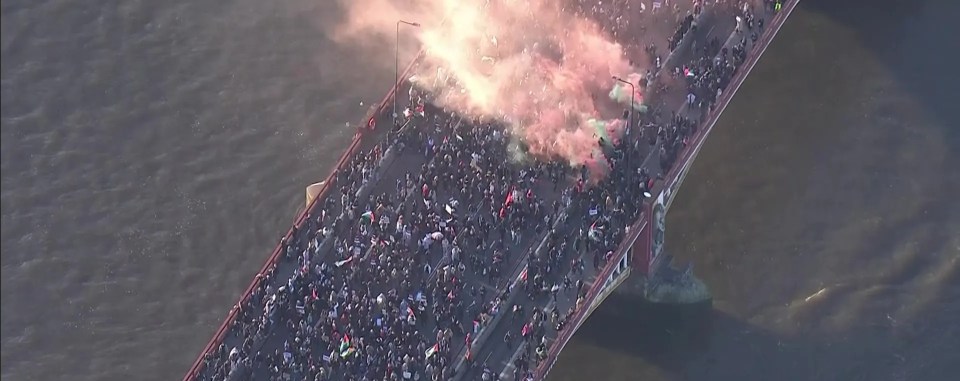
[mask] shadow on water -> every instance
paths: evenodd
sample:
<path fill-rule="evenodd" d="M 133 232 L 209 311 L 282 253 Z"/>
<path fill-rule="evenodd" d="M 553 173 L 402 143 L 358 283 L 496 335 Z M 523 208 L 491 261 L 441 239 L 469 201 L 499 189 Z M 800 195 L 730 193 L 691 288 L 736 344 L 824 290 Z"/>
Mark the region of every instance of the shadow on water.
<path fill-rule="evenodd" d="M 946 131 L 950 146 L 956 150 L 960 150 L 960 123 L 954 108 L 954 90 L 958 84 L 951 72 L 960 65 L 960 50 L 949 48 L 960 31 L 957 17 L 960 13 L 960 2 L 948 0 L 893 0 L 883 1 L 881 6 L 874 0 L 802 0 L 800 7 L 827 17 L 855 32 L 862 45 L 875 53 L 877 58 L 884 63 L 905 90 L 918 97 L 938 119 L 953 127 Z"/>
<path fill-rule="evenodd" d="M 604 302 L 590 317 L 576 334 L 577 338 L 587 343 L 630 356 L 642 357 L 665 368 L 674 368 L 682 363 L 684 357 L 693 356 L 704 351 L 709 344 L 709 337 L 716 314 L 711 301 L 682 305 L 653 303 L 614 292 Z"/>
<path fill-rule="evenodd" d="M 960 316 L 960 306 L 943 304 L 928 306 L 907 323 L 882 316 L 858 322 L 839 333 L 805 326 L 798 319 L 796 332 L 784 333 L 774 332 L 712 307 L 710 303 L 691 305 L 671 305 L 653 304 L 613 294 L 577 332 L 576 339 L 580 345 L 597 348 L 645 363 L 676 380 L 909 380 L 944 380 L 960 371 L 960 353 L 929 353 L 930 343 L 935 348 L 947 348 L 950 342 L 960 342 L 960 327 L 948 323 L 955 316 Z M 810 311 L 798 311 L 798 315 L 816 314 L 816 303 L 811 303 Z M 635 374 L 625 379 L 648 379 L 647 375 Z M 602 372 L 596 373 L 597 379 L 604 379 Z"/>

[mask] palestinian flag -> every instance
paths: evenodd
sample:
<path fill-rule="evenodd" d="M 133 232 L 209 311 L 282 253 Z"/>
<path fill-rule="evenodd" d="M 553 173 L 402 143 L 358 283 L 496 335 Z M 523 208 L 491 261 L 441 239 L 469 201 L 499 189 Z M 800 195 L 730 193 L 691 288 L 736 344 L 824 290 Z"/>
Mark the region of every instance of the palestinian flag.
<path fill-rule="evenodd" d="M 340 347 L 340 351 L 343 352 L 347 351 L 350 346 L 351 348 L 351 341 L 349 336 L 345 334 L 341 340 Z"/>
<path fill-rule="evenodd" d="M 335 264 L 337 267 L 341 267 L 352 262 L 354 258 L 353 256 L 349 257 L 349 258 L 335 262 Z"/>
<path fill-rule="evenodd" d="M 437 343 L 426 351 L 425 353 L 425 357 L 429 359 L 432 356 L 437 352 L 439 351 L 439 343 Z"/>
<path fill-rule="evenodd" d="M 355 353 L 356 351 L 357 350 L 353 347 L 350 347 L 340 353 L 341 358 L 346 358 Z"/>
<path fill-rule="evenodd" d="M 596 222 L 594 222 L 588 231 L 588 238 L 589 238 L 595 241 L 600 241 L 601 239 L 601 228 L 596 227 Z"/>
<path fill-rule="evenodd" d="M 371 211 L 367 211 L 361 215 L 361 221 L 362 221 L 366 223 L 374 223 L 376 220 L 375 214 Z"/>

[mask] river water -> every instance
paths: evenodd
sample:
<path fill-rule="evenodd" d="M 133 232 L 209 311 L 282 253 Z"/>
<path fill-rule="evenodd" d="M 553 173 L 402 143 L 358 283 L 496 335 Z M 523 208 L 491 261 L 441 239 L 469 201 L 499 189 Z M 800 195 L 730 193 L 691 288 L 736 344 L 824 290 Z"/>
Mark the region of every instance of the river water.
<path fill-rule="evenodd" d="M 2 366 L 3 380 L 169 380 L 181 377 L 303 204 L 303 186 L 323 178 L 350 138 L 355 124 L 392 82 L 391 62 L 372 62 L 362 51 L 332 44 L 324 32 L 340 16 L 337 7 L 321 0 L 123 1 L 5 0 L 2 7 Z M 960 189 L 960 121 L 953 107 L 952 90 L 960 87 L 956 50 L 944 48 L 959 33 L 951 1 L 833 2 L 806 0 L 788 22 L 741 89 L 699 157 L 668 217 L 668 250 L 693 264 L 717 297 L 707 325 L 691 332 L 624 318 L 587 323 L 563 355 L 551 379 L 734 380 L 940 380 L 960 368 L 960 258 L 960 204 L 950 197 Z M 615 340 L 623 332 L 649 332 L 653 342 Z"/>

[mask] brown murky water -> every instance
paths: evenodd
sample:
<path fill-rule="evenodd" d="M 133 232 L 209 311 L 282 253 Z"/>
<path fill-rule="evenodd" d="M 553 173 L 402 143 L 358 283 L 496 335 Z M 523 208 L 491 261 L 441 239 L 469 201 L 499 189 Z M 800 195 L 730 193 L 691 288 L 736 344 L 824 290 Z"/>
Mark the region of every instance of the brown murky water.
<path fill-rule="evenodd" d="M 365 60 L 361 50 L 332 46 L 322 31 L 339 13 L 328 1 L 77 2 L 9 0 L 2 5 L 2 369 L 3 380 L 170 380 L 182 375 L 292 219 L 302 199 L 303 186 L 324 177 L 353 131 L 344 123 L 353 122 L 388 89 L 393 73 Z M 941 380 L 960 368 L 960 285 L 960 204 L 951 198 L 960 188 L 960 123 L 952 103 L 957 54 L 943 48 L 958 31 L 947 1 L 850 2 L 806 1 L 793 16 L 742 88 L 695 165 L 669 216 L 668 249 L 693 263 L 717 296 L 708 327 L 689 333 L 630 320 L 587 326 L 564 353 L 552 379 Z M 610 334 L 650 329 L 650 342 L 612 340 Z"/>

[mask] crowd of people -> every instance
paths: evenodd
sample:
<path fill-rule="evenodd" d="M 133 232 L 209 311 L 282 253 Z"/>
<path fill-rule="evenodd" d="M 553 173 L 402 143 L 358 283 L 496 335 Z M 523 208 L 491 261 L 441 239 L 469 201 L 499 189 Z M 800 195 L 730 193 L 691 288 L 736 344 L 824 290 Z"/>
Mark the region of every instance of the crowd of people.
<path fill-rule="evenodd" d="M 502 125 L 474 120 L 467 121 L 427 105 L 395 136 L 393 147 L 397 155 L 421 155 L 423 164 L 390 181 L 377 165 L 385 160 L 382 151 L 358 155 L 338 176 L 339 195 L 325 199 L 283 245 L 285 260 L 266 273 L 251 297 L 242 304 L 227 340 L 238 344 L 229 348 L 225 343 L 207 355 L 199 380 L 246 379 L 251 377 L 281 380 L 447 380 L 460 350 L 465 347 L 469 358 L 473 339 L 504 307 L 502 291 L 491 291 L 480 283 L 505 284 L 505 273 L 514 269 L 504 267 L 522 258 L 520 244 L 526 234 L 529 242 L 551 225 L 562 207 L 557 194 L 568 168 L 556 162 L 529 161 L 525 164 L 508 160 L 509 136 Z M 291 277 L 274 279 L 283 267 L 293 268 Z M 379 183 L 372 195 L 364 197 L 364 185 Z M 426 102 L 412 91 L 415 102 Z M 325 254 L 321 248 L 332 246 Z"/>
<path fill-rule="evenodd" d="M 640 204 L 649 194 L 657 179 L 672 168 L 679 154 L 695 133 L 700 119 L 710 110 L 739 67 L 747 59 L 748 39 L 755 42 L 763 24 L 763 19 L 755 15 L 750 8 L 737 4 L 744 28 L 731 46 L 721 46 L 717 39 L 699 49 L 695 59 L 674 69 L 678 73 L 682 73 L 688 92 L 694 94 L 699 102 L 686 105 L 693 108 L 693 113 L 672 111 L 670 117 L 664 117 L 655 112 L 643 116 L 641 134 L 633 139 L 625 139 L 608 154 L 611 170 L 609 176 L 598 185 L 582 193 L 575 193 L 571 213 L 578 215 L 570 221 L 580 221 L 571 240 L 556 234 L 551 235 L 546 253 L 550 253 L 547 258 L 530 258 L 531 270 L 537 277 L 529 286 L 529 298 L 535 298 L 537 293 L 550 295 L 555 302 L 558 293 L 572 295 L 574 302 L 566 311 L 559 310 L 556 303 L 550 304 L 550 310 L 535 310 L 518 329 L 507 333 L 503 340 L 511 349 L 515 344 L 515 336 L 523 340 L 521 353 L 513 359 L 513 380 L 532 380 L 538 364 L 546 358 L 548 350 L 547 337 L 548 331 L 559 332 L 565 328 L 566 321 L 584 305 L 587 291 L 582 284 L 586 258 L 592 258 L 594 270 L 599 271 L 613 256 L 629 225 L 635 221 L 642 209 Z M 644 145 L 657 149 L 659 156 L 659 172 L 651 174 L 652 169 L 638 166 L 647 151 Z M 500 379 L 498 373 L 486 368 L 481 374 L 484 381 Z M 560 268 L 562 253 L 584 253 L 570 259 L 567 267 Z M 764 1 L 771 10 L 775 9 L 775 1 Z"/>
<path fill-rule="evenodd" d="M 471 361 L 473 339 L 500 313 L 523 323 L 518 332 L 509 332 L 503 341 L 512 346 L 516 336 L 527 349 L 514 361 L 515 381 L 531 377 L 538 362 L 547 356 L 547 331 L 562 331 L 569 317 L 585 303 L 584 273 L 588 262 L 597 271 L 610 260 L 629 226 L 639 217 L 645 198 L 695 132 L 698 122 L 674 111 L 668 118 L 655 111 L 644 115 L 636 123 L 638 133 L 614 142 L 600 142 L 610 171 L 602 175 L 556 162 L 510 160 L 510 136 L 502 125 L 478 120 L 467 120 L 434 107 L 414 90 L 410 100 L 418 112 L 406 113 L 410 121 L 390 139 L 395 155 L 422 155 L 423 166 L 397 175 L 381 173 L 386 160 L 383 146 L 356 156 L 337 176 L 338 195 L 326 197 L 282 245 L 285 259 L 262 275 L 257 289 L 240 305 L 226 342 L 207 354 L 197 379 L 346 380 L 448 380 L 461 352 Z M 708 111 L 746 56 L 747 36 L 764 24 L 747 9 L 740 16 L 748 33 L 732 47 L 721 47 L 718 40 L 701 47 L 699 57 L 676 69 L 688 84 L 687 106 Z M 524 310 L 521 304 L 505 305 L 510 289 L 485 287 L 483 283 L 510 284 L 507 276 L 517 262 L 524 263 L 523 290 L 528 298 L 557 298 L 559 294 L 573 295 L 576 302 L 565 311 Z M 547 238 L 540 250 L 526 249 L 520 242 L 545 234 Z M 659 169 L 640 166 L 652 149 L 659 152 Z M 486 379 L 497 378 L 495 372 L 482 372 Z"/>

